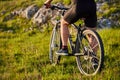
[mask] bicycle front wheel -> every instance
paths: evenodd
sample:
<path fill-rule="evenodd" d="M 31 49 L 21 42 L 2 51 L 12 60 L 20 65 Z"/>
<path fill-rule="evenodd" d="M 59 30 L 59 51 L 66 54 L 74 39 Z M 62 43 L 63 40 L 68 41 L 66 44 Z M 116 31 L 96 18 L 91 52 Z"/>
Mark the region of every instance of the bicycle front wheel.
<path fill-rule="evenodd" d="M 57 51 L 61 48 L 62 42 L 61 44 L 60 31 L 60 26 L 56 26 L 56 28 L 55 26 L 52 32 L 50 43 L 49 56 L 50 62 L 53 64 L 58 64 L 60 62 L 60 58 L 61 56 L 56 54 L 56 50 Z"/>
<path fill-rule="evenodd" d="M 76 42 L 76 51 L 77 53 L 81 53 L 84 55 L 80 56 L 76 56 L 77 65 L 81 73 L 87 75 L 87 76 L 91 76 L 95 75 L 98 71 L 100 71 L 103 64 L 104 53 L 104 49 L 102 41 L 99 35 L 96 31 L 88 30 L 87 29 L 83 31 L 81 35 L 78 36 L 78 40 Z"/>

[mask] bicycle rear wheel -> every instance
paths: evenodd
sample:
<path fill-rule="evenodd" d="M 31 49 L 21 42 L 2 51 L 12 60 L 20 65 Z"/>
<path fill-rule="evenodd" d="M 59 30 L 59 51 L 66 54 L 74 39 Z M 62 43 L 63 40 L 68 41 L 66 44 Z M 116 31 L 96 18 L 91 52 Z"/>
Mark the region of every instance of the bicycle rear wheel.
<path fill-rule="evenodd" d="M 83 31 L 81 36 L 79 36 L 76 42 L 76 53 L 81 53 L 84 55 L 80 56 L 76 56 L 77 65 L 81 73 L 86 75 L 88 76 L 92 76 L 96 74 L 96 73 L 100 71 L 103 64 L 104 53 L 104 49 L 102 41 L 99 35 L 96 31 L 88 30 L 87 29 Z"/>
<path fill-rule="evenodd" d="M 51 63 L 54 64 L 58 64 L 60 61 L 61 56 L 56 54 L 56 50 L 57 51 L 61 48 L 62 42 L 61 44 L 60 31 L 60 26 L 56 26 L 56 28 L 55 26 L 52 32 L 50 43 L 50 45 L 49 49 L 50 47 L 49 52 L 49 58 Z"/>

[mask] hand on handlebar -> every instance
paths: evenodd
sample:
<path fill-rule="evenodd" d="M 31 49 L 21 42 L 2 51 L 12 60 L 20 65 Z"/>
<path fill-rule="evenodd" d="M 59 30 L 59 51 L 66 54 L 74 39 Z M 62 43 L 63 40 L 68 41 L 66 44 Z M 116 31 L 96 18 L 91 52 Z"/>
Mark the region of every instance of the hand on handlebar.
<path fill-rule="evenodd" d="M 43 4 L 47 7 L 45 8 L 50 8 L 51 6 L 51 1 L 48 0 Z"/>

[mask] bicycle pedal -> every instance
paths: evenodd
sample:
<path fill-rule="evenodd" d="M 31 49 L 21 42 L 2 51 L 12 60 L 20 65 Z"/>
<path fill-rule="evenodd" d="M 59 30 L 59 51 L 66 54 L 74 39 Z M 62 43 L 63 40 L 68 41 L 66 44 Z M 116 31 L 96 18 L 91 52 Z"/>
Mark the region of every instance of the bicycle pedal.
<path fill-rule="evenodd" d="M 76 53 L 73 55 L 78 56 L 83 56 L 85 54 L 83 53 Z"/>
<path fill-rule="evenodd" d="M 66 53 L 58 53 L 56 52 L 57 55 L 64 56 L 68 56 L 70 54 Z"/>

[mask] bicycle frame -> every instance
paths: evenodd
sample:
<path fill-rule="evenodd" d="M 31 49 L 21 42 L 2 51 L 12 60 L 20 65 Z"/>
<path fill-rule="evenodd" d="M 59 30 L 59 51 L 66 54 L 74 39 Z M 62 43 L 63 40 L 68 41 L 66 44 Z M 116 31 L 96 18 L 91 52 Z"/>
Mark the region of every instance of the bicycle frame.
<path fill-rule="evenodd" d="M 70 45 L 70 50 L 71 48 L 72 53 L 67 56 L 74 56 L 75 52 L 76 54 L 75 48 L 77 47 L 73 45 L 72 37 L 70 33 L 68 40 Z M 76 24 L 71 24 L 72 27 L 77 30 L 77 34 L 76 37 L 77 35 L 76 40 L 80 38 L 77 37 L 82 35 L 79 34 L 82 32 L 81 27 L 81 23 L 78 27 Z M 55 30 L 59 27 L 61 26 L 59 26 L 60 24 L 60 20 L 56 21 L 55 27 L 52 29 Z M 80 40 L 79 39 L 79 41 L 80 41 Z M 61 49 L 61 46 L 60 47 Z"/>
<path fill-rule="evenodd" d="M 88 29 L 86 29 L 85 25 L 82 25 L 81 23 L 78 25 L 77 26 L 74 22 L 74 24 L 71 24 L 71 28 L 72 27 L 74 31 L 75 29 L 75 34 L 70 33 L 69 37 L 68 38 L 69 44 L 68 49 L 71 49 L 68 51 L 70 51 L 69 55 L 66 56 L 75 56 L 76 58 L 77 65 L 79 69 L 79 71 L 83 74 L 87 75 L 88 76 L 92 76 L 96 74 L 97 72 L 101 70 L 103 64 L 104 56 L 104 49 L 102 41 L 99 35 L 96 31 Z M 61 24 L 60 20 L 56 20 L 55 25 L 55 27 L 53 29 L 50 45 L 50 51 L 49 56 L 50 54 L 50 59 L 51 63 L 56 64 L 58 64 L 60 61 L 61 55 L 56 54 L 56 51 L 62 48 L 62 41 L 60 35 L 60 22 Z M 92 47 L 90 44 L 88 36 L 91 35 L 97 42 L 97 47 L 95 48 L 99 49 L 98 48 L 100 49 L 98 51 L 94 51 L 95 47 Z M 61 16 L 63 16 L 66 9 L 66 8 L 55 6 L 52 8 L 56 8 L 62 10 L 62 12 Z M 75 37 L 75 38 L 73 37 L 74 35 Z M 74 43 L 75 40 L 75 45 Z M 94 45 L 96 46 L 96 44 Z"/>
<path fill-rule="evenodd" d="M 70 48 L 72 52 L 72 53 L 67 56 L 74 56 L 75 52 L 76 53 L 75 49 L 76 51 L 76 46 L 73 46 L 73 43 L 71 34 L 70 33 L 68 40 L 69 40 Z M 76 42 L 78 38 L 79 39 L 78 37 L 82 35 L 79 33 L 83 33 L 82 32 L 81 26 L 82 27 L 81 25 L 83 24 L 79 24 L 79 26 L 78 26 L 74 23 L 70 25 L 72 26 L 72 27 L 77 30 L 76 40 Z M 68 8 L 61 8 L 56 6 L 52 6 L 51 10 L 52 9 L 56 9 L 55 8 L 62 10 L 62 12 L 61 16 L 63 16 L 66 10 L 68 10 Z M 60 20 L 56 20 L 55 26 L 53 30 L 56 30 L 59 25 L 60 27 Z M 80 42 L 82 41 L 80 40 L 79 40 Z M 62 47 L 61 45 L 60 48 Z M 61 44 L 62 44 L 62 43 L 61 42 Z"/>

